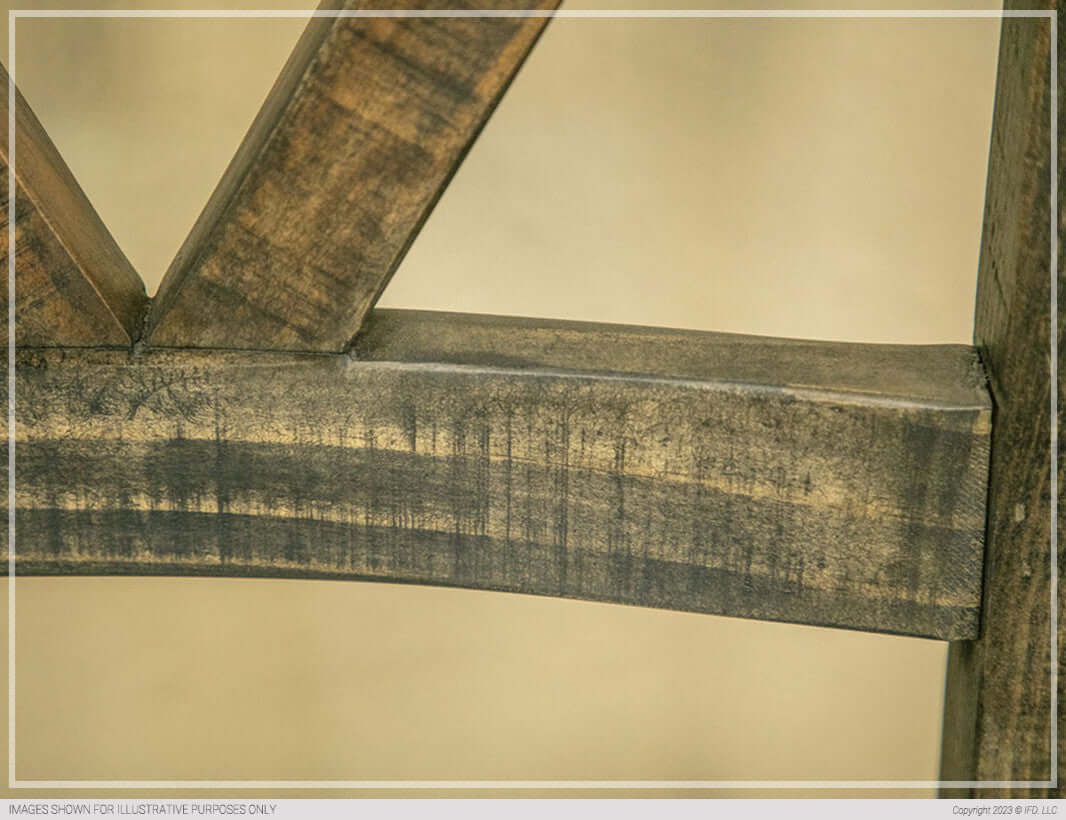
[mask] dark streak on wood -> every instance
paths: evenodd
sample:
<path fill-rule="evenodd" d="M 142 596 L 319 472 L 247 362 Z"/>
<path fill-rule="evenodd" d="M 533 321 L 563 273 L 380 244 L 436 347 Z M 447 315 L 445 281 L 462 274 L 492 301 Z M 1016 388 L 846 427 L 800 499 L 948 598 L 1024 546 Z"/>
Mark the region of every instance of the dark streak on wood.
<path fill-rule="evenodd" d="M 802 342 L 713 334 L 458 316 L 387 312 L 372 321 L 355 355 L 166 351 L 136 354 L 96 351 L 22 351 L 18 367 L 17 554 L 21 573 L 157 572 L 369 578 L 502 590 L 946 638 L 974 637 L 977 631 L 990 407 L 973 351 L 961 346 L 911 348 Z M 483 349 L 499 351 L 509 365 L 478 363 Z"/>
<path fill-rule="evenodd" d="M 316 18 L 310 24 L 220 184 L 165 277 L 150 318 L 148 340 L 156 346 L 268 349 L 337 352 L 346 348 L 394 272 L 423 223 L 545 25 L 547 18 Z M 425 3 L 424 8 L 486 8 L 486 3 Z M 353 2 L 343 8 L 394 8 L 396 4 Z M 558 0 L 535 0 L 531 8 L 553 8 Z"/>
<path fill-rule="evenodd" d="M 1050 479 L 1050 279 L 1050 23 L 1045 19 L 1004 19 L 1002 29 L 975 323 L 975 341 L 988 368 L 996 407 L 991 466 L 988 533 L 981 640 L 952 644 L 949 655 L 940 779 L 959 781 L 1049 781 L 1051 772 L 1050 515 L 1059 515 L 1059 567 L 1063 566 L 1061 498 L 1052 506 Z M 1066 77 L 1061 69 L 1066 43 L 1062 10 L 1058 7 L 1059 91 L 1059 190 L 1066 188 L 1061 119 L 1066 110 Z M 1061 796 L 1061 789 L 998 788 L 945 791 L 949 796 Z M 1062 360 L 1065 281 L 1061 255 L 1057 272 L 1059 373 L 1058 414 L 1063 419 Z M 1066 732 L 1062 709 L 1064 677 L 1060 671 L 1058 733 L 1060 747 Z M 1062 605 L 1060 596 L 1058 666 L 1064 665 Z M 1060 249 L 1066 246 L 1063 209 L 1056 209 Z M 1063 436 L 1059 433 L 1058 490 L 1063 489 Z M 1058 781 L 1066 777 L 1061 750 L 1058 756 Z"/>
<path fill-rule="evenodd" d="M 147 303 L 144 285 L 105 227 L 20 92 L 16 93 L 15 200 L 16 344 L 39 346 L 129 346 L 138 337 Z M 6 264 L 9 251 L 9 214 L 8 73 L 0 66 L 0 114 L 3 124 L 0 140 L 0 244 Z M 7 284 L 0 288 L 0 308 L 6 328 L 9 303 Z"/>

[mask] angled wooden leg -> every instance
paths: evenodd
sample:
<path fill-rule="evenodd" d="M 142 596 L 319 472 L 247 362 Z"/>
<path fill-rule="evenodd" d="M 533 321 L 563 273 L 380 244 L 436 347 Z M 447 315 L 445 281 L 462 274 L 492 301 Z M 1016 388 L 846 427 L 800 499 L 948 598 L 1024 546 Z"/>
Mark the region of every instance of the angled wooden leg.
<path fill-rule="evenodd" d="M 313 18 L 217 190 L 166 275 L 151 315 L 147 339 L 154 345 L 341 352 L 348 345 L 546 23 L 548 18 L 392 18 Z M 394 8 L 389 2 L 347 2 L 343 9 Z M 428 3 L 431 8 L 484 8 L 486 3 Z M 535 0 L 529 7 L 550 10 L 559 0 Z M 488 7 L 509 7 L 493 1 Z"/>
<path fill-rule="evenodd" d="M 978 289 L 975 340 L 986 364 L 995 403 L 981 640 L 952 644 L 949 655 L 941 769 L 942 781 L 1000 781 L 998 788 L 944 790 L 946 795 L 1050 796 L 1062 793 L 1053 787 L 1023 788 L 1018 781 L 1051 781 L 1053 775 L 1051 673 L 1063 664 L 1061 578 L 1059 582 L 1059 641 L 1057 653 L 1051 649 L 1051 516 L 1058 516 L 1059 565 L 1063 541 L 1061 502 L 1064 460 L 1060 448 L 1057 467 L 1057 492 L 1052 492 L 1050 347 L 1052 330 L 1058 338 L 1059 376 L 1057 403 L 1060 428 L 1063 416 L 1062 363 L 1065 283 L 1061 253 L 1053 277 L 1050 245 L 1054 229 L 1063 248 L 1063 211 L 1058 203 L 1050 209 L 1051 21 L 1042 19 L 1004 19 L 1003 24 Z M 1058 82 L 1058 183 L 1060 195 L 1064 187 L 1061 128 L 1066 84 L 1060 71 Z M 1065 53 L 1062 7 L 1057 8 L 1059 66 Z M 1052 279 L 1058 282 L 1058 325 L 1051 327 Z M 1058 741 L 1063 737 L 1061 672 L 1059 678 Z M 1058 754 L 1058 779 L 1063 777 L 1063 756 Z"/>
<path fill-rule="evenodd" d="M 147 303 L 143 283 L 109 233 L 21 94 L 16 92 L 15 127 L 15 245 L 10 248 L 8 171 L 10 166 L 8 74 L 0 67 L 3 126 L 0 149 L 3 178 L 0 200 L 0 238 L 6 263 L 11 252 L 15 254 L 16 290 L 16 343 L 20 345 L 104 346 L 129 346 L 139 335 Z M 0 288 L 4 317 L 8 312 L 8 287 Z M 5 282 L 9 267 L 4 267 Z"/>

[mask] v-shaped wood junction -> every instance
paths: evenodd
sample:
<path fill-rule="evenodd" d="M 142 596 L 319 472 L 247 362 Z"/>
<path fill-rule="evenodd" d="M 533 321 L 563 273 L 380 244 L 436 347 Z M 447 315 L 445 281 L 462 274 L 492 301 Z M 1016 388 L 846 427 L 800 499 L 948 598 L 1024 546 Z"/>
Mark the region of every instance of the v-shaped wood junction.
<path fill-rule="evenodd" d="M 1004 19 L 973 348 L 859 345 L 477 316 L 370 310 L 544 26 L 547 17 L 313 18 L 234 159 L 152 301 L 21 97 L 16 104 L 14 266 L 16 274 L 16 566 L 21 574 L 190 574 L 362 578 L 505 590 L 952 639 L 942 767 L 946 780 L 1002 780 L 1001 793 L 1033 793 L 1017 783 L 1050 779 L 1050 668 L 1050 572 L 1050 225 L 1064 225 L 1049 212 L 1050 128 L 1049 20 Z"/>

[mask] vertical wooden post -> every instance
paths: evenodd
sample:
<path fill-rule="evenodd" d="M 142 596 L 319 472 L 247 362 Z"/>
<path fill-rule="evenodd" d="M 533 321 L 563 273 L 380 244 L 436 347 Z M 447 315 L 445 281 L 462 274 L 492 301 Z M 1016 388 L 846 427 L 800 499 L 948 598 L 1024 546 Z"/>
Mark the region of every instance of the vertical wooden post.
<path fill-rule="evenodd" d="M 1064 279 L 1061 254 L 1056 261 L 1051 242 L 1055 233 L 1063 245 L 1063 210 L 1051 202 L 1053 173 L 1062 191 L 1061 121 L 1065 81 L 1058 66 L 1052 69 L 1054 35 L 1059 56 L 1064 50 L 1061 6 L 1051 3 L 1057 19 L 1007 18 L 1003 20 L 978 287 L 974 337 L 988 371 L 995 402 L 981 634 L 979 641 L 952 643 L 949 653 L 941 766 L 942 781 L 996 781 L 988 788 L 944 789 L 945 796 L 1056 796 L 1064 769 L 1053 740 L 1054 696 L 1051 677 L 1063 660 L 1062 627 L 1056 653 L 1052 653 L 1051 597 L 1053 592 L 1052 515 L 1058 516 L 1059 565 L 1063 530 L 1059 498 L 1064 484 L 1062 451 L 1055 462 L 1051 424 L 1053 400 L 1061 421 L 1063 390 L 1052 391 L 1051 360 L 1053 321 L 1062 373 Z M 1052 141 L 1052 70 L 1058 73 L 1056 139 Z M 1052 310 L 1052 282 L 1057 282 L 1057 319 Z M 1057 713 L 1059 741 L 1064 736 L 1061 708 Z M 1027 781 L 1045 781 L 1045 786 L 1025 787 Z M 1051 152 L 1053 144 L 1059 156 L 1056 171 Z M 1006 5 L 1033 8 L 1033 4 L 1012 2 Z"/>

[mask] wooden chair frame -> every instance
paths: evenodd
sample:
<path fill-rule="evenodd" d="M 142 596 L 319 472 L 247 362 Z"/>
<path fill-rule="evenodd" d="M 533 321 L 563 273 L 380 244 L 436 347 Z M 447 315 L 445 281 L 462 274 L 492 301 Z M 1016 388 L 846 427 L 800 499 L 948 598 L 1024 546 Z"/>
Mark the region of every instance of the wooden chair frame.
<path fill-rule="evenodd" d="M 17 276 L 5 397 L 15 390 L 7 454 L 15 459 L 9 568 L 19 574 L 143 574 L 357 578 L 513 591 L 939 638 L 950 643 L 941 773 L 945 794 L 1056 796 L 1063 760 L 1051 738 L 1063 634 L 1052 657 L 1052 537 L 1063 471 L 1052 419 L 1063 411 L 1049 351 L 1062 348 L 1064 276 L 1055 248 L 1066 222 L 1050 186 L 1063 175 L 1051 131 L 1053 70 L 1061 116 L 1065 83 L 1050 57 L 1064 48 L 1061 9 L 1042 19 L 1003 18 L 973 347 L 848 344 L 372 308 L 442 191 L 549 19 L 556 0 L 532 0 L 530 17 L 352 17 L 341 14 L 313 18 L 153 301 L 21 96 L 15 97 L 15 144 L 2 147 L 14 181 L 3 206 L 5 250 Z M 389 5 L 349 2 L 323 11 L 384 10 Z M 456 2 L 424 9 L 485 9 Z"/>

